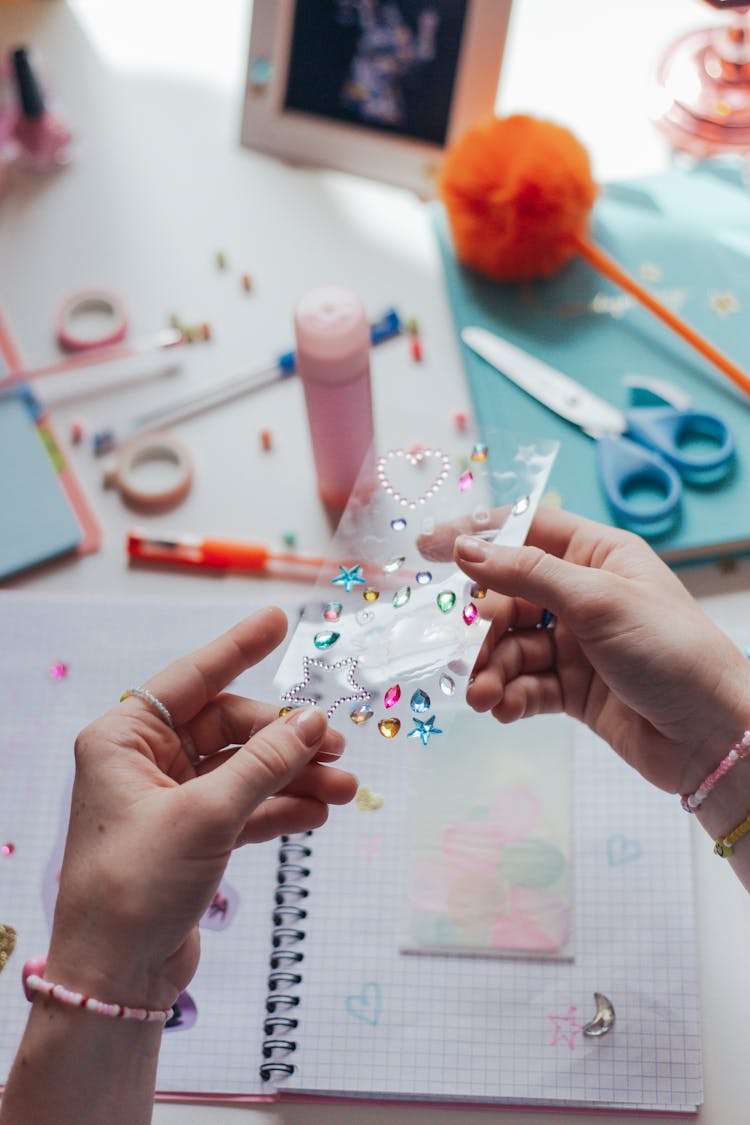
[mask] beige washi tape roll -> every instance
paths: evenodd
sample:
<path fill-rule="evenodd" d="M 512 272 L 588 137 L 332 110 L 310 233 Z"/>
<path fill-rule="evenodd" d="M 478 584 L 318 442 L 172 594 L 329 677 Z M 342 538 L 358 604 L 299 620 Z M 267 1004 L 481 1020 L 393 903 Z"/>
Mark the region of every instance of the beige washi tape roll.
<path fill-rule="evenodd" d="M 166 510 L 176 506 L 186 498 L 192 486 L 193 478 L 193 463 L 191 454 L 183 442 L 167 433 L 153 433 L 131 439 L 118 450 L 116 464 L 105 472 L 103 482 L 105 487 L 117 488 L 127 505 L 144 510 Z M 150 489 L 139 484 L 137 470 L 146 464 L 159 462 L 174 466 L 173 480 L 168 487 L 160 489 Z"/>

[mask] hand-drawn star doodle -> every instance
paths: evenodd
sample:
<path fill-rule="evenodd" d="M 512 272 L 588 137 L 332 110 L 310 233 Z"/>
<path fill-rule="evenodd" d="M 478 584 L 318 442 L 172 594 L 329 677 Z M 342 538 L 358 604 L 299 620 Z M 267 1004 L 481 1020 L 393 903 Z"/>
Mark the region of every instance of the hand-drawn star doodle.
<path fill-rule="evenodd" d="M 371 693 L 355 680 L 358 661 L 355 657 L 349 657 L 330 664 L 318 658 L 303 656 L 303 679 L 283 693 L 281 697 L 283 702 L 299 705 L 318 705 L 320 700 L 311 694 L 303 694 L 305 688 L 309 692 L 315 668 L 327 675 L 333 672 L 338 680 L 342 669 L 346 669 L 345 684 L 352 689 L 351 694 L 337 695 L 326 711 L 327 718 L 331 717 L 340 704 L 371 699 Z M 339 685 L 333 680 L 333 690 L 340 690 Z"/>
<path fill-rule="evenodd" d="M 346 592 L 351 592 L 353 586 L 366 583 L 362 573 L 362 566 L 358 564 L 350 568 L 345 567 L 339 563 L 339 569 L 341 573 L 332 580 L 332 584 L 343 586 Z"/>
<path fill-rule="evenodd" d="M 569 1006 L 565 1015 L 547 1015 L 548 1019 L 554 1023 L 554 1033 L 549 1045 L 554 1046 L 560 1044 L 566 1044 L 571 1051 L 575 1050 L 577 1036 L 582 1030 L 582 1026 L 576 1017 L 577 1010 L 575 1006 Z"/>
<path fill-rule="evenodd" d="M 426 720 L 422 721 L 414 717 L 413 721 L 416 725 L 415 729 L 410 732 L 407 736 L 409 738 L 420 738 L 423 746 L 427 746 L 431 736 L 444 733 L 434 726 L 435 720 L 435 716 L 431 716 Z"/>

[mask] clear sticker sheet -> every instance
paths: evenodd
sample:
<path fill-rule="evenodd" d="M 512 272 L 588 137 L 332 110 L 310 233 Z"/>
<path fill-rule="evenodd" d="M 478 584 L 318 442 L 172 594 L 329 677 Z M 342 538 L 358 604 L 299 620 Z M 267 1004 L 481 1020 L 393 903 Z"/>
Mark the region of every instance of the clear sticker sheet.
<path fill-rule="evenodd" d="M 328 565 L 321 571 L 313 598 L 306 605 L 274 680 L 283 706 L 317 705 L 325 710 L 332 725 L 343 731 L 352 744 L 354 730 L 376 730 L 385 740 L 410 739 L 425 747 L 446 728 L 442 715 L 464 698 L 466 683 L 488 625 L 479 612 L 486 592 L 474 586 L 453 562 L 453 541 L 465 529 L 498 544 L 521 545 L 544 491 L 558 445 L 547 440 L 523 441 L 505 431 L 486 432 L 484 443 L 470 444 L 456 455 L 428 445 L 370 453 L 333 539 Z"/>

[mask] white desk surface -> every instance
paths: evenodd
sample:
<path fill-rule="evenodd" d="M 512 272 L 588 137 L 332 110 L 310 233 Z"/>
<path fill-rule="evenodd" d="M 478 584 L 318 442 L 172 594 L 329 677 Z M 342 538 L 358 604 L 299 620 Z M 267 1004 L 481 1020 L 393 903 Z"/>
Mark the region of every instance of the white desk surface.
<path fill-rule="evenodd" d="M 250 579 L 128 569 L 124 551 L 124 531 L 132 525 L 258 540 L 279 547 L 284 531 L 295 531 L 301 552 L 316 553 L 324 547 L 329 532 L 316 495 L 301 390 L 295 379 L 178 426 L 196 461 L 196 484 L 186 504 L 167 516 L 136 517 L 100 485 L 101 465 L 84 446 L 68 448 L 70 421 L 81 417 L 89 430 L 116 425 L 186 389 L 229 375 L 292 345 L 292 307 L 305 290 L 329 281 L 357 290 L 373 317 L 390 304 L 421 321 L 426 362 L 413 364 L 403 339 L 384 345 L 373 353 L 376 429 L 393 446 L 427 438 L 435 443 L 455 441 L 452 411 L 470 407 L 436 252 L 422 203 L 398 190 L 329 172 L 292 168 L 237 146 L 250 9 L 242 0 L 200 3 L 195 0 L 33 0 L 29 3 L 0 3 L 0 50 L 32 42 L 77 136 L 72 167 L 49 179 L 15 175 L 0 205 L 0 303 L 28 365 L 39 365 L 56 358 L 53 321 L 61 300 L 76 289 L 103 286 L 123 294 L 130 310 L 133 339 L 163 326 L 173 311 L 189 322 L 210 320 L 216 340 L 184 352 L 180 375 L 132 381 L 155 367 L 141 361 L 99 376 L 89 373 L 48 380 L 43 391 L 62 441 L 93 502 L 105 534 L 101 552 L 39 570 L 8 585 L 48 592 L 236 597 L 249 587 L 271 599 L 294 592 Z M 594 0 L 516 0 L 498 104 L 499 112 L 530 111 L 568 124 L 589 147 L 599 179 L 648 173 L 666 166 L 668 151 L 648 119 L 650 72 L 661 48 L 683 29 L 716 18 L 709 8 L 688 0 L 633 0 L 617 5 Z M 747 1078 L 736 1062 L 746 1042 L 746 1008 L 750 991 L 750 901 L 696 825 L 694 845 L 704 1029 L 705 1095 L 703 1125 L 725 1125 L 747 1119 Z M 213 1107 L 159 1104 L 153 1116 L 158 1125 L 374 1124 L 437 1125 L 457 1122 L 548 1125 L 549 1113 L 369 1106 Z M 680 572 L 688 586 L 720 621 L 731 624 L 750 584 L 750 560 L 725 575 L 712 565 Z M 274 433 L 274 451 L 261 453 L 257 432 L 266 427 Z M 238 282 L 242 272 L 251 273 L 256 289 L 246 295 Z M 213 261 L 220 249 L 230 264 L 222 273 Z M 555 1121 L 580 1121 L 581 1114 L 558 1112 Z M 624 1124 L 660 1119 L 622 1116 Z"/>

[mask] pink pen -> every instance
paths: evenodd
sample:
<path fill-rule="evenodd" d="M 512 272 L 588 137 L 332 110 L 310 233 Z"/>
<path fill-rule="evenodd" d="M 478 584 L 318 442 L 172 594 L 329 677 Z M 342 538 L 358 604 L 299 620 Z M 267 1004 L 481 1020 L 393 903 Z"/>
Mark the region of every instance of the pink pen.
<path fill-rule="evenodd" d="M 314 289 L 300 301 L 295 314 L 297 369 L 303 383 L 320 497 L 333 516 L 342 512 L 367 457 L 371 455 L 374 430 L 369 368 L 370 327 L 362 304 L 354 294 L 344 288 L 330 286 Z"/>

